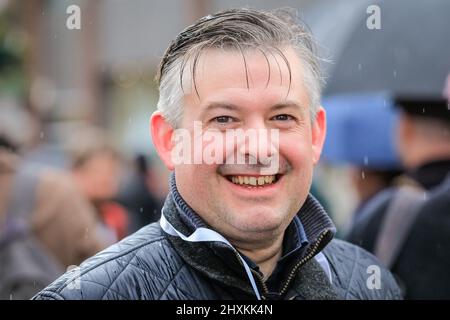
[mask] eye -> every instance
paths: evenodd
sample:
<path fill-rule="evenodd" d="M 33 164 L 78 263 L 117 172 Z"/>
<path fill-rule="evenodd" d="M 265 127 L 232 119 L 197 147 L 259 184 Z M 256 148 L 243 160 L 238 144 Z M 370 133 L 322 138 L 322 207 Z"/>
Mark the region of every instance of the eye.
<path fill-rule="evenodd" d="M 219 116 L 212 119 L 212 121 L 213 121 L 220 124 L 225 124 L 233 122 L 235 119 L 233 117 L 227 116 Z"/>
<path fill-rule="evenodd" d="M 286 114 L 279 114 L 281 115 L 277 115 L 271 118 L 273 119 L 271 120 L 282 121 L 294 120 L 294 117 L 291 116 Z"/>

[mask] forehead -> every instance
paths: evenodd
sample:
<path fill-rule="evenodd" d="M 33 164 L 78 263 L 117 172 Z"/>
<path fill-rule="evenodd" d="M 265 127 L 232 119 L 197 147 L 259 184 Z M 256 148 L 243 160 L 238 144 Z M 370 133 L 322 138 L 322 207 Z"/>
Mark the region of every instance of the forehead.
<path fill-rule="evenodd" d="M 192 67 L 189 74 L 190 90 L 186 91 L 184 99 L 187 105 L 200 105 L 217 100 L 225 102 L 231 100 L 239 105 L 240 100 L 246 104 L 247 100 L 262 101 L 275 104 L 287 99 L 299 101 L 301 105 L 306 105 L 307 96 L 303 80 L 303 65 L 296 52 L 291 48 L 284 48 L 278 52 L 274 50 L 253 49 L 244 51 L 211 49 L 205 50 L 201 53 L 196 64 L 195 77 L 191 77 Z"/>

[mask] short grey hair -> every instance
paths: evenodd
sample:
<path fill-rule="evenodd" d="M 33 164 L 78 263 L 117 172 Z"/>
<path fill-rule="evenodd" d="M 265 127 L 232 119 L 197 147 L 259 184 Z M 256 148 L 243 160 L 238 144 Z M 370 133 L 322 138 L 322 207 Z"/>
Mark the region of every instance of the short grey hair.
<path fill-rule="evenodd" d="M 181 32 L 167 49 L 161 61 L 156 79 L 159 85 L 160 96 L 157 107 L 164 117 L 174 128 L 178 127 L 183 115 L 183 98 L 184 94 L 183 75 L 186 66 L 190 61 L 192 80 L 195 90 L 198 93 L 195 81 L 195 71 L 199 57 L 203 50 L 213 48 L 240 51 L 246 66 L 244 51 L 250 49 L 259 49 L 267 57 L 267 53 L 279 55 L 287 65 L 289 72 L 289 90 L 291 82 L 291 69 L 288 61 L 280 49 L 287 46 L 293 47 L 303 62 L 304 74 L 304 82 L 309 95 L 309 106 L 312 120 L 314 119 L 320 104 L 320 99 L 323 80 L 315 43 L 309 30 L 305 24 L 301 22 L 296 13 L 290 9 L 279 9 L 275 11 L 268 12 L 250 9 L 231 9 L 201 18 L 195 23 Z M 248 87 L 248 74 L 246 69 L 247 80 Z"/>

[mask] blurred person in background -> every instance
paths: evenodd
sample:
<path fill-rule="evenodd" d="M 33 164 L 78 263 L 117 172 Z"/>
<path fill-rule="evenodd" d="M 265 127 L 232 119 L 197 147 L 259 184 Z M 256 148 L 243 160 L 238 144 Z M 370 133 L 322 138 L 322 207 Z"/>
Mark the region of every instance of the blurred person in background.
<path fill-rule="evenodd" d="M 128 235 L 129 221 L 128 214 L 125 208 L 113 199 L 118 195 L 120 181 L 122 170 L 122 158 L 119 152 L 108 140 L 105 135 L 100 129 L 94 128 L 89 128 L 85 129 L 80 129 L 68 142 L 68 151 L 70 166 L 70 171 L 74 181 L 80 192 L 90 203 L 97 214 L 97 218 L 100 226 L 99 231 L 108 240 L 108 244 L 112 244 Z"/>
<path fill-rule="evenodd" d="M 124 206 L 125 206 L 129 213 L 130 220 L 129 227 L 129 232 L 132 233 L 146 225 L 159 220 L 162 203 L 152 189 L 153 186 L 157 177 L 155 174 L 152 162 L 144 154 L 138 154 L 135 159 L 132 173 L 128 180 L 121 189 L 120 193 L 117 197 L 117 201 Z"/>
<path fill-rule="evenodd" d="M 88 257 L 105 248 L 107 244 L 97 233 L 95 212 L 77 189 L 68 173 L 23 162 L 19 152 L 19 145 L 13 133 L 7 131 L 8 125 L 0 123 L 0 299 L 28 299 L 52 281 L 70 266 L 79 264 Z M 4 114 L 5 109 L 0 109 L 0 121 L 10 118 Z"/>
<path fill-rule="evenodd" d="M 352 167 L 350 171 L 352 183 L 357 193 L 359 205 L 362 206 L 380 191 L 385 189 L 391 186 L 393 181 L 396 177 L 400 175 L 401 171 L 391 170 L 393 171 L 384 171 L 373 169 L 361 167 Z"/>
<path fill-rule="evenodd" d="M 394 186 L 396 180 L 403 172 L 402 170 L 393 168 L 389 169 L 384 169 L 372 168 L 369 166 L 365 167 L 351 166 L 349 170 L 351 178 L 351 183 L 357 195 L 357 207 L 352 214 L 352 224 L 356 224 L 358 220 L 363 218 L 366 210 L 366 206 L 370 203 L 372 199 L 389 190 Z"/>
<path fill-rule="evenodd" d="M 334 207 L 340 215 L 336 214 L 336 218 L 341 218 L 341 231 L 340 236 L 344 236 L 351 226 L 364 216 L 367 206 L 373 198 L 385 192 L 392 186 L 396 177 L 402 174 L 402 165 L 395 149 L 394 136 L 398 113 L 393 106 L 393 99 L 387 91 L 374 91 L 372 92 L 350 93 L 331 95 L 323 99 L 323 104 L 327 111 L 328 125 L 328 133 L 324 148 L 322 162 L 331 170 L 341 172 L 343 176 L 334 176 L 322 182 L 328 192 L 328 197 L 339 197 L 346 207 L 342 209 Z"/>
<path fill-rule="evenodd" d="M 450 183 L 450 109 L 446 100 L 441 98 L 405 96 L 396 98 L 396 104 L 401 110 L 397 131 L 397 146 L 401 160 L 407 171 L 406 174 L 396 179 L 394 188 L 370 201 L 362 218 L 354 225 L 346 239 L 376 254 L 381 261 L 392 270 L 400 285 L 406 298 L 411 299 L 436 298 L 450 298 L 450 232 L 450 210 L 448 205 L 450 194 L 441 190 L 447 190 Z"/>

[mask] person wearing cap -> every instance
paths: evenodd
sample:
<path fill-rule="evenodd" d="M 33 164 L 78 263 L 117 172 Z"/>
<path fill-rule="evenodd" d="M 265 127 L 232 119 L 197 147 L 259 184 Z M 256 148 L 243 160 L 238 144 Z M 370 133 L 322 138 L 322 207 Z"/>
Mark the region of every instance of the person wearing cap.
<path fill-rule="evenodd" d="M 325 110 L 320 106 L 320 71 L 310 35 L 305 27 L 297 22 L 295 16 L 286 11 L 270 12 L 236 8 L 205 17 L 183 31 L 172 43 L 163 57 L 159 72 L 160 97 L 157 111 L 151 116 L 151 133 L 157 151 L 164 164 L 173 172 L 170 179 L 170 191 L 163 208 L 160 222 L 149 225 L 112 247 L 85 262 L 76 270 L 68 273 L 37 295 L 36 299 L 285 299 L 400 299 L 400 292 L 391 274 L 371 254 L 351 244 L 333 239 L 336 228 L 318 201 L 309 195 L 314 165 L 318 162 L 326 132 Z M 77 279 L 80 290 L 75 290 L 69 284 Z"/>
<path fill-rule="evenodd" d="M 406 299 L 450 298 L 450 279 L 448 272 L 450 265 L 450 217 L 449 213 L 450 197 L 450 110 L 448 100 L 438 97 L 421 97 L 409 95 L 395 97 L 395 104 L 400 111 L 396 134 L 397 150 L 407 173 L 398 179 L 395 186 L 372 200 L 363 214 L 364 218 L 354 225 L 346 239 L 374 253 L 386 266 L 392 270 Z"/>

